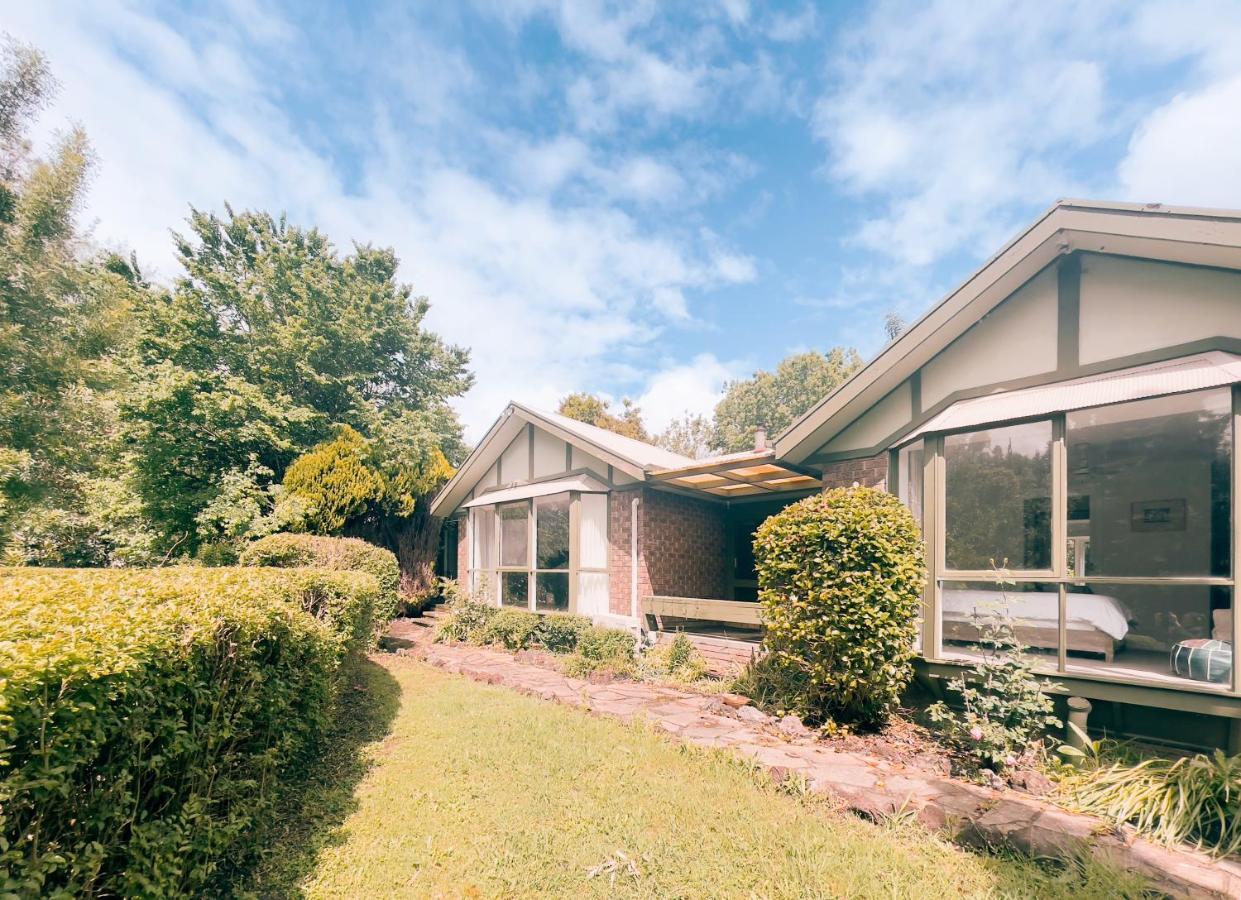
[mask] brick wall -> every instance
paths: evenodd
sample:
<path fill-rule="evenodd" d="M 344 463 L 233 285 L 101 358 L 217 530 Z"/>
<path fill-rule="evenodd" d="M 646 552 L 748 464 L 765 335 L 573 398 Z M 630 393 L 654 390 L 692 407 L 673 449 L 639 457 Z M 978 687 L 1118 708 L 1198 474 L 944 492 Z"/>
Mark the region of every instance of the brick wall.
<path fill-rule="evenodd" d="M 644 544 L 652 592 L 657 595 L 720 599 L 727 599 L 728 580 L 727 573 L 728 552 L 725 507 L 720 504 L 662 491 L 648 490 L 645 497 Z"/>
<path fill-rule="evenodd" d="M 654 595 L 725 599 L 728 586 L 728 553 L 724 506 L 662 491 L 640 489 L 611 492 L 609 499 L 610 574 L 609 580 L 610 609 L 613 614 L 629 616 L 631 609 L 631 541 L 632 499 L 640 498 L 638 521 L 639 540 L 638 589 L 639 597 Z"/>
<path fill-rule="evenodd" d="M 855 484 L 886 489 L 888 469 L 888 454 L 884 452 L 874 457 L 842 461 L 823 464 L 823 480 L 824 490 L 851 486 Z"/>
<path fill-rule="evenodd" d="M 651 593 L 649 576 L 641 546 L 643 526 L 642 519 L 645 509 L 645 490 L 631 490 L 627 491 L 614 491 L 609 494 L 609 611 L 616 615 L 628 616 L 631 612 L 631 530 L 632 520 L 631 503 L 634 498 L 640 498 L 638 521 L 639 543 L 639 563 L 638 570 L 639 598 Z"/>

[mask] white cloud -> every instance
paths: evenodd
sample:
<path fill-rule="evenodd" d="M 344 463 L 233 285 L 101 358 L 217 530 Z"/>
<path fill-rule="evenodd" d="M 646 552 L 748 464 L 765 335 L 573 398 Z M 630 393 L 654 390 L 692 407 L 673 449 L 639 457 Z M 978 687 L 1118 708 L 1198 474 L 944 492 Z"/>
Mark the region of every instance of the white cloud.
<path fill-rule="evenodd" d="M 266 45 L 253 46 L 254 36 L 210 28 L 190 40 L 167 25 L 128 8 L 97 14 L 91 5 L 50 9 L 34 3 L 10 11 L 6 28 L 45 50 L 64 89 L 46 119 L 48 129 L 74 119 L 84 124 L 100 159 L 85 213 L 101 243 L 131 248 L 164 279 L 176 274 L 169 229 L 181 228 L 190 206 L 283 209 L 296 224 L 318 224 L 345 250 L 353 239 L 393 245 L 402 261 L 401 277 L 433 301 L 428 323 L 448 340 L 471 347 L 478 385 L 458 404 L 470 438 L 477 438 L 510 397 L 549 407 L 567 391 L 642 378 L 640 349 L 673 323 L 690 319 L 689 293 L 753 277 L 746 258 L 688 231 L 643 228 L 605 192 L 557 198 L 557 188 L 594 166 L 595 150 L 571 135 L 530 147 L 528 156 L 509 164 L 530 174 L 526 189 L 516 193 L 477 174 L 452 152 L 457 140 L 479 133 L 477 121 L 462 121 L 464 104 L 446 102 L 471 76 L 459 77 L 460 59 L 447 66 L 444 84 L 426 84 L 427 105 L 418 94 L 365 110 L 367 129 L 351 136 L 349 147 L 359 152 L 347 171 L 318 138 L 300 133 L 264 66 Z M 637 158 L 599 169 L 637 195 L 675 189 L 676 172 L 657 160 Z M 306 52 L 269 16 L 257 33 L 282 66 Z M 491 176 L 505 168 L 494 160 L 482 169 Z"/>
<path fill-rule="evenodd" d="M 702 353 L 689 362 L 670 365 L 660 370 L 649 378 L 645 389 L 637 401 L 648 429 L 653 434 L 662 431 L 674 420 L 688 412 L 710 418 L 716 404 L 722 396 L 724 383 L 747 373 L 745 367 L 737 361 L 725 362 L 710 353 Z"/>
<path fill-rule="evenodd" d="M 964 12 L 958 4 L 940 1 L 932 4 L 892 3 L 881 5 L 856 31 L 848 32 L 830 70 L 833 87 L 818 103 L 813 120 L 814 133 L 829 149 L 827 173 L 846 190 L 880 203 L 857 232 L 861 244 L 904 263 L 922 266 L 961 246 L 987 250 L 998 224 L 1006 224 L 1015 206 L 1043 205 L 1077 186 L 1069 160 L 1101 137 L 1106 95 L 1105 75 L 1084 38 L 1095 33 L 1096 17 L 1088 12 L 1064 16 L 1051 9 L 996 4 Z"/>
<path fill-rule="evenodd" d="M 1118 168 L 1124 196 L 1147 202 L 1241 208 L 1241 76 L 1234 76 L 1198 91 L 1179 95 L 1152 114 L 1140 125 L 1130 142 L 1127 155 Z"/>

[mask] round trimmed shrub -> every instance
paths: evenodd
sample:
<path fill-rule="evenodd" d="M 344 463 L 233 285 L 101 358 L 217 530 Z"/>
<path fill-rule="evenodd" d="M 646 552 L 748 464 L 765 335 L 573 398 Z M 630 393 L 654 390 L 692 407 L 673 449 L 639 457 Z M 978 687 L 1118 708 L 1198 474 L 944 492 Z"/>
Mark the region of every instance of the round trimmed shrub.
<path fill-rule="evenodd" d="M 881 725 L 895 708 L 912 675 L 913 646 L 925 575 L 922 540 L 914 518 L 895 496 L 869 487 L 834 489 L 793 504 L 765 521 L 757 530 L 754 548 L 766 642 L 773 666 L 783 670 L 791 683 L 797 684 L 804 708 L 799 711 L 814 720 L 864 726 Z"/>
<path fill-rule="evenodd" d="M 397 559 L 392 552 L 360 539 L 289 533 L 277 533 L 257 540 L 244 549 L 240 558 L 240 565 L 284 568 L 297 567 L 310 567 L 364 572 L 376 577 L 382 594 L 375 613 L 377 623 L 382 627 L 395 616 L 399 605 L 400 571 Z"/>

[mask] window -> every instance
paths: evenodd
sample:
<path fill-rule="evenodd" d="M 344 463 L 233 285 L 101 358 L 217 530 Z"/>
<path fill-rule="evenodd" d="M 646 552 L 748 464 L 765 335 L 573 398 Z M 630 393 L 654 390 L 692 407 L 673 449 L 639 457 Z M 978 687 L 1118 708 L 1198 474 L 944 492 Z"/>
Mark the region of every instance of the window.
<path fill-rule="evenodd" d="M 1051 570 L 1051 421 L 1045 421 L 945 436 L 944 440 L 945 476 L 945 559 L 948 570 L 988 571 L 993 565 L 1014 570 Z"/>
<path fill-rule="evenodd" d="M 1232 543 L 1231 463 L 1232 453 L 1232 398 L 1228 387 L 1070 412 L 1066 414 L 1068 573 L 1073 580 L 1067 591 L 1067 670 L 1103 671 L 1128 677 L 1220 683 L 1223 669 L 1198 669 L 1197 655 L 1209 655 L 1212 640 L 1230 641 L 1232 588 L 1203 581 L 1230 578 Z M 1093 638 L 1102 650 L 1091 654 L 1083 645 Z M 1173 579 L 1174 583 L 1137 579 Z"/>
<path fill-rule="evenodd" d="M 922 527 L 923 509 L 923 473 L 925 457 L 925 446 L 921 439 L 900 449 L 897 455 L 897 481 L 899 498 L 910 511 L 918 525 Z"/>
<path fill-rule="evenodd" d="M 578 591 L 588 602 L 578 609 L 586 614 L 607 614 L 607 555 L 607 494 L 577 494 L 580 523 L 576 565 L 570 565 L 573 551 L 572 531 L 574 495 L 568 492 L 490 507 L 482 506 L 471 509 L 472 546 L 471 579 L 474 589 L 502 605 L 537 611 L 566 611 L 570 610 L 574 569 L 578 570 Z"/>
<path fill-rule="evenodd" d="M 1231 661 L 1235 603 L 1234 390 L 1231 386 L 1070 411 L 1044 420 L 926 438 L 926 452 L 942 452 L 944 533 L 930 538 L 941 542 L 943 571 L 938 580 L 940 655 L 978 657 L 987 628 L 1004 619 L 1022 644 L 1044 659 L 1043 668 L 1131 681 L 1146 681 L 1205 690 L 1231 690 L 1237 687 Z M 898 488 L 905 503 L 914 502 L 905 478 L 915 452 L 913 444 L 898 453 Z M 983 578 L 992 563 L 1008 571 L 1001 577 Z"/>
<path fill-rule="evenodd" d="M 538 498 L 535 503 L 536 551 L 535 596 L 535 609 L 565 611 L 569 610 L 570 504 L 569 494 Z"/>

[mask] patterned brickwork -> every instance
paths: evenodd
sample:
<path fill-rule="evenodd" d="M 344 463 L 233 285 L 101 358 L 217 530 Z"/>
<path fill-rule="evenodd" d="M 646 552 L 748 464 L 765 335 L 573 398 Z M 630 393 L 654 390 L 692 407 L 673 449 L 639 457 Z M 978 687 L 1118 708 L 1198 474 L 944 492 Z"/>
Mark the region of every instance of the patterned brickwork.
<path fill-rule="evenodd" d="M 719 599 L 728 599 L 728 553 L 725 509 L 723 505 L 667 492 L 650 490 L 646 492 L 644 526 L 646 531 L 644 545 L 652 591 L 655 595 Z"/>

